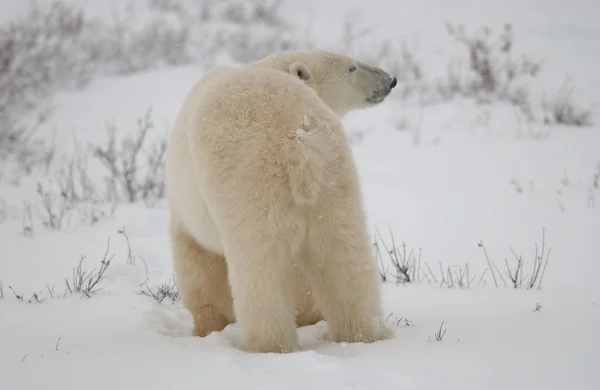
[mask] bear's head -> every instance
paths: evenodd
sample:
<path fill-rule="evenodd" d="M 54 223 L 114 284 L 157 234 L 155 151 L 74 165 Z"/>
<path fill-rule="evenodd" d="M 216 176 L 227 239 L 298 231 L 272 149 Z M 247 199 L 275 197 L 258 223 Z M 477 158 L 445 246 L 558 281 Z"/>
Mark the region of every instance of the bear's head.
<path fill-rule="evenodd" d="M 248 65 L 278 69 L 287 72 L 303 81 L 317 92 L 319 96 L 338 116 L 342 117 L 350 111 L 369 107 L 382 102 L 396 85 L 398 81 L 395 77 L 376 67 L 368 65 L 353 58 L 342 54 L 318 50 L 309 51 L 289 51 L 273 54 Z"/>

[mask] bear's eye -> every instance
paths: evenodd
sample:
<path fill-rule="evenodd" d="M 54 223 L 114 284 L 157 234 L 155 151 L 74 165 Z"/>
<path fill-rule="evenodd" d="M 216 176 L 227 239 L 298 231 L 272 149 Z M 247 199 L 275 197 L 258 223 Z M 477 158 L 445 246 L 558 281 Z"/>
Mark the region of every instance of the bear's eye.
<path fill-rule="evenodd" d="M 349 72 L 354 72 L 356 70 L 356 66 L 355 65 L 351 65 L 349 69 L 348 68 Z"/>

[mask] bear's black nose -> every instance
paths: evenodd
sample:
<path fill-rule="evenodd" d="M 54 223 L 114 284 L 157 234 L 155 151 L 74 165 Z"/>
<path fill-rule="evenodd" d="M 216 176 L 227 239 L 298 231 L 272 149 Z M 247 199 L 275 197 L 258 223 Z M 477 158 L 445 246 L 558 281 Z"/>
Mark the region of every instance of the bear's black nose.
<path fill-rule="evenodd" d="M 392 89 L 397 85 L 397 81 L 396 77 L 393 77 L 393 79 L 390 85 L 390 89 L 391 87 Z"/>

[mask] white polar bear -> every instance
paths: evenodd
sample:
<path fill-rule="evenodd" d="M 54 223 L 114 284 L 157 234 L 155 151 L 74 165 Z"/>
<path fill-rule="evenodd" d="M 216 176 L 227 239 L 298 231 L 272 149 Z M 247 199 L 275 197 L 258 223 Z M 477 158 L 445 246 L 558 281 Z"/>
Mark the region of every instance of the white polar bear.
<path fill-rule="evenodd" d="M 382 102 L 396 84 L 396 78 L 381 70 L 340 54 L 320 51 L 278 53 L 240 68 L 218 68 L 207 73 L 191 90 L 185 100 L 170 135 L 167 153 L 166 178 L 167 197 L 171 216 L 170 233 L 176 281 L 183 303 L 194 317 L 194 335 L 204 336 L 237 321 L 242 330 L 245 350 L 257 352 L 291 352 L 299 349 L 296 327 L 315 323 L 322 319 L 328 322 L 327 339 L 340 342 L 371 342 L 391 337 L 391 331 L 384 326 L 379 277 L 366 224 L 358 176 L 340 118 L 350 111 L 375 105 Z"/>

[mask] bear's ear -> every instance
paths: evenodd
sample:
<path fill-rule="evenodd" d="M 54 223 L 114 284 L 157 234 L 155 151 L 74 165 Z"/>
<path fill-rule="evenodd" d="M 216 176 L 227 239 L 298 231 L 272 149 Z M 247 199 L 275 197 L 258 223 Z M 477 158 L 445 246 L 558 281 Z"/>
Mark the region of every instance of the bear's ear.
<path fill-rule="evenodd" d="M 291 64 L 289 69 L 289 73 L 293 76 L 297 77 L 301 80 L 305 82 L 306 84 L 310 84 L 312 80 L 312 75 L 310 71 L 306 65 L 302 63 L 298 62 L 294 62 L 296 63 Z"/>

